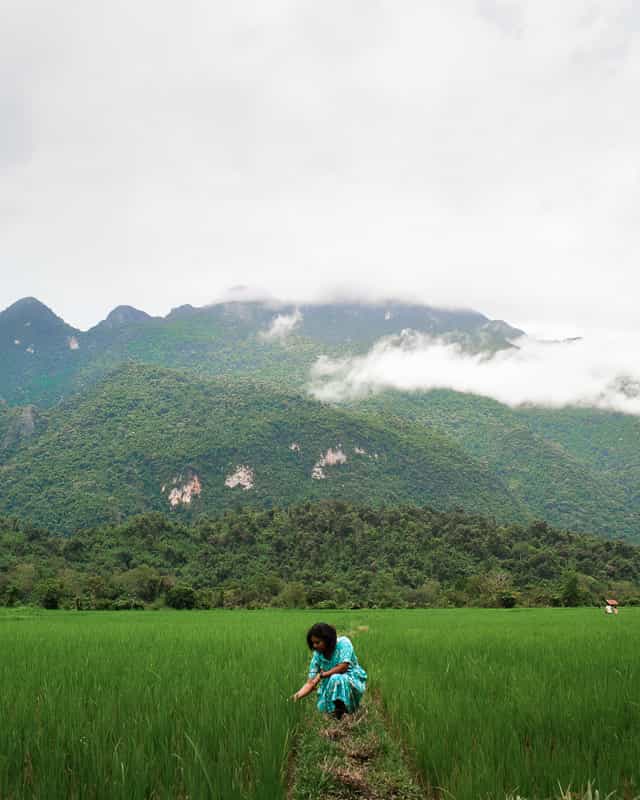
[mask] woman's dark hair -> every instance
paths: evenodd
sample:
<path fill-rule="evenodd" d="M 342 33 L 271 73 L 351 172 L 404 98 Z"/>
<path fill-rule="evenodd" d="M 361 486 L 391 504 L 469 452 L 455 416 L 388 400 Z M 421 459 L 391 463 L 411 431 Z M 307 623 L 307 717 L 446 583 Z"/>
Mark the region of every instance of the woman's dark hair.
<path fill-rule="evenodd" d="M 326 623 L 315 623 L 309 630 L 307 634 L 307 642 L 309 649 L 313 649 L 312 641 L 311 640 L 312 636 L 322 640 L 327 646 L 327 650 L 326 655 L 331 655 L 335 648 L 337 640 L 337 633 L 334 627 Z"/>

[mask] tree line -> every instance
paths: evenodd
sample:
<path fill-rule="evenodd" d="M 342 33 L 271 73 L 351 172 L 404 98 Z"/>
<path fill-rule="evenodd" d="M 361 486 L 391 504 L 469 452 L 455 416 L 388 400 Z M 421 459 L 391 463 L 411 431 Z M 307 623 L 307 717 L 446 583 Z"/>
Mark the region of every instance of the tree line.
<path fill-rule="evenodd" d="M 166 605 L 176 608 L 347 607 L 495 607 L 599 604 L 611 593 L 623 604 L 640 604 L 640 548 L 622 540 L 610 540 L 554 528 L 541 520 L 530 524 L 502 524 L 492 518 L 455 510 L 445 512 L 418 506 L 368 507 L 333 500 L 267 509 L 244 508 L 187 523 L 158 512 L 138 515 L 120 524 L 103 525 L 66 535 L 53 533 L 13 517 L 0 518 L 0 604 L 38 604 L 48 608 L 108 609 L 157 608 Z"/>

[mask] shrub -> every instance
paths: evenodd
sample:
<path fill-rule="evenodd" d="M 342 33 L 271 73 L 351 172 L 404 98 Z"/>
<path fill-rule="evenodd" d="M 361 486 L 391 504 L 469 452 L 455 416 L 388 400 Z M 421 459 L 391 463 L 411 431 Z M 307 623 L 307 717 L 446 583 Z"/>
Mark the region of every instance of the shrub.
<path fill-rule="evenodd" d="M 200 589 L 195 592 L 195 607 L 199 609 L 210 609 L 216 607 L 218 600 L 218 595 L 216 595 L 212 589 Z"/>
<path fill-rule="evenodd" d="M 59 608 L 62 597 L 62 589 L 59 583 L 53 580 L 49 580 L 40 585 L 38 593 L 40 604 L 43 608 L 53 610 Z"/>
<path fill-rule="evenodd" d="M 196 602 L 196 593 L 191 585 L 184 583 L 179 583 L 169 590 L 166 596 L 167 604 L 174 609 L 194 609 Z"/>
<path fill-rule="evenodd" d="M 286 608 L 302 608 L 307 606 L 307 597 L 304 585 L 300 582 L 285 583 L 285 585 L 277 599 L 277 604 Z"/>
<path fill-rule="evenodd" d="M 561 590 L 561 598 L 563 606 L 578 606 L 582 598 L 580 588 L 578 575 L 574 572 L 566 573 Z"/>
<path fill-rule="evenodd" d="M 123 597 L 114 601 L 112 606 L 113 610 L 144 610 L 144 604 L 136 598 L 130 597 Z"/>
<path fill-rule="evenodd" d="M 500 606 L 507 609 L 515 607 L 517 600 L 515 594 L 511 593 L 505 593 L 499 596 L 499 600 Z"/>

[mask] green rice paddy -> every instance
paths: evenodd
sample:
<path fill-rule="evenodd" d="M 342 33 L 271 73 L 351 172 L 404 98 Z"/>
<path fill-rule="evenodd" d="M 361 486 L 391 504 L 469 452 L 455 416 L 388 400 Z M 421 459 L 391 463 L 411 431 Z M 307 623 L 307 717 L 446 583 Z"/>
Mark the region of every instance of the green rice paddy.
<path fill-rule="evenodd" d="M 360 651 L 364 663 L 375 664 L 375 680 L 386 708 L 399 734 L 409 743 L 416 764 L 430 786 L 443 788 L 445 796 L 465 800 L 522 795 L 528 798 L 556 797 L 571 790 L 581 796 L 590 784 L 599 789 L 602 797 L 611 792 L 622 798 L 640 798 L 640 612 L 626 609 L 616 618 L 606 617 L 599 609 L 526 609 L 509 611 L 462 609 L 411 613 L 380 613 L 375 619 L 375 636 L 361 638 Z"/>
<path fill-rule="evenodd" d="M 513 797 L 546 798 L 592 786 L 626 800 L 640 795 L 640 611 L 623 609 L 618 617 L 607 618 L 597 609 L 460 610 L 352 611 L 68 612 L 2 611 L 0 621 L 0 800 L 31 798 L 51 800 L 202 798 L 273 800 L 285 797 L 287 756 L 301 717 L 311 711 L 313 699 L 295 705 L 287 699 L 304 681 L 309 656 L 304 637 L 309 624 L 320 619 L 336 625 L 341 632 L 352 632 L 359 658 L 370 674 L 370 688 L 383 703 L 393 735 L 402 740 L 420 777 L 433 795 L 464 800 Z"/>

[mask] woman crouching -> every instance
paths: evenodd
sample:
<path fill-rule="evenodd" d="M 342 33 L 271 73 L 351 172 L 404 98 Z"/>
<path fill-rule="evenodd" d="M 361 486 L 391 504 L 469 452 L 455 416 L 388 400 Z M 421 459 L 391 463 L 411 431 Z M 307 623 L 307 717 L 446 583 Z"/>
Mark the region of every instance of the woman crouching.
<path fill-rule="evenodd" d="M 336 628 L 323 622 L 312 625 L 307 634 L 307 644 L 314 652 L 310 663 L 308 680 L 292 697 L 296 701 L 308 695 L 316 688 L 318 697 L 317 704 L 318 710 L 332 715 L 339 719 L 346 713 L 353 713 L 358 707 L 366 687 L 367 674 L 359 664 L 352 644 L 348 637 L 344 636 L 337 637 Z"/>

